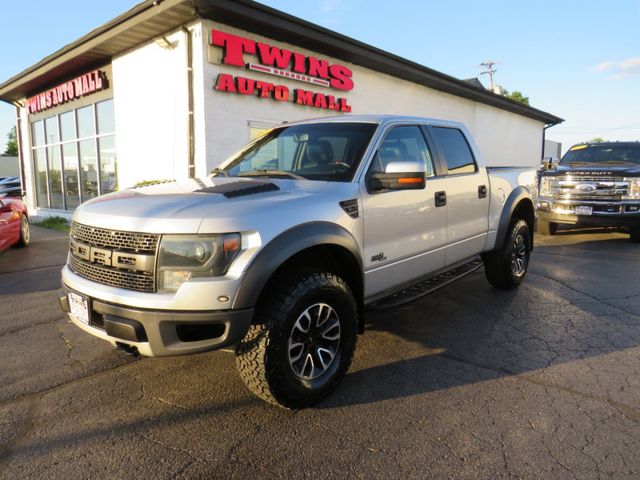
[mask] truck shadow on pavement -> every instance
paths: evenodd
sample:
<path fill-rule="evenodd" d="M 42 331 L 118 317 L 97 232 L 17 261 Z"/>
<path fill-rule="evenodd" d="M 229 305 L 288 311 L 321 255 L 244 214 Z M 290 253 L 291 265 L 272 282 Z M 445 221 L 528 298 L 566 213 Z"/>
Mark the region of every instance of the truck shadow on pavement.
<path fill-rule="evenodd" d="M 558 367 L 564 372 L 572 372 L 579 377 L 584 371 L 580 361 L 623 351 L 640 345 L 640 263 L 639 246 L 629 242 L 627 238 L 604 238 L 600 235 L 574 236 L 569 246 L 561 239 L 554 244 L 536 247 L 527 279 L 517 291 L 503 291 L 492 288 L 485 280 L 481 270 L 411 304 L 394 309 L 366 311 L 367 333 L 361 337 L 352 371 L 333 396 L 319 407 L 326 408 L 369 403 L 411 396 L 516 375 L 540 376 Z M 615 360 L 620 363 L 617 373 L 606 373 L 616 388 L 628 383 L 624 376 L 635 372 L 632 362 L 627 365 L 620 359 Z M 609 388 L 600 392 L 604 398 L 609 398 Z M 638 390 L 631 388 L 631 395 L 640 396 Z M 591 379 L 584 378 L 582 384 L 589 385 Z"/>

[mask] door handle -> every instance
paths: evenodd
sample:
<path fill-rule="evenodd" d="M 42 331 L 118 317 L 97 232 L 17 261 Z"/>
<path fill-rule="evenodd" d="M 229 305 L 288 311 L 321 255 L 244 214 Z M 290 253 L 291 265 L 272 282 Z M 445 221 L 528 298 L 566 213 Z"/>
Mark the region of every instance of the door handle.
<path fill-rule="evenodd" d="M 441 207 L 446 205 L 446 192 L 444 191 L 438 191 L 440 192 L 435 192 L 435 206 L 437 207 Z"/>
<path fill-rule="evenodd" d="M 487 197 L 487 189 L 486 185 L 481 185 L 479 186 L 478 187 L 478 198 L 482 199 Z"/>

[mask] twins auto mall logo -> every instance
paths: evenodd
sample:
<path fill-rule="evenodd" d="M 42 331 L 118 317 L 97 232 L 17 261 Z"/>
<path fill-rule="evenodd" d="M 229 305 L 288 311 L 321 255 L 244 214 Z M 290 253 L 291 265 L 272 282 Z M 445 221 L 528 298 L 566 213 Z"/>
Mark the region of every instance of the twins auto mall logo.
<path fill-rule="evenodd" d="M 210 45 L 223 48 L 222 64 L 314 85 L 348 92 L 354 88 L 351 70 L 343 65 L 331 64 L 326 60 L 270 45 L 212 29 L 210 40 Z M 295 88 L 292 92 L 288 86 L 250 78 L 222 73 L 216 79 L 215 90 L 225 92 L 246 95 L 253 95 L 282 102 L 292 101 L 300 105 L 343 112 L 351 112 L 351 106 L 347 103 L 347 99 L 302 88 Z M 257 62 L 246 62 L 247 55 L 257 59 Z"/>

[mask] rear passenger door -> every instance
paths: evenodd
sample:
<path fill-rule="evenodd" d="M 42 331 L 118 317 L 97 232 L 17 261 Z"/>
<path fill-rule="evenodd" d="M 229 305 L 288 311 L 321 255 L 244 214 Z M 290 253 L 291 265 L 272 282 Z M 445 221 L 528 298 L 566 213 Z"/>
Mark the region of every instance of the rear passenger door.
<path fill-rule="evenodd" d="M 479 167 L 467 140 L 461 129 L 448 127 L 432 126 L 428 129 L 434 141 L 441 163 L 447 169 L 446 176 L 446 201 L 448 209 L 447 243 L 445 263 L 448 266 L 481 252 L 484 248 L 488 227 L 489 196 L 488 191 L 489 186 L 486 169 Z"/>

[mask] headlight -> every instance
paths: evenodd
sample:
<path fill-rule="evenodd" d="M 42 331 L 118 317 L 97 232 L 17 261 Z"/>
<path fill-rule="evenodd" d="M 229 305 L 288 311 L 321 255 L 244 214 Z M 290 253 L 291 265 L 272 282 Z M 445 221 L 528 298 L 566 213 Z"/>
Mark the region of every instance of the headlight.
<path fill-rule="evenodd" d="M 624 181 L 629 182 L 629 188 L 628 195 L 621 196 L 623 200 L 640 200 L 640 178 L 624 178 Z"/>
<path fill-rule="evenodd" d="M 551 184 L 552 178 L 550 177 L 546 177 L 542 176 L 540 182 L 540 196 L 549 196 L 551 193 Z"/>
<path fill-rule="evenodd" d="M 186 281 L 192 278 L 205 277 L 213 277 L 225 275 L 233 261 L 241 251 L 241 236 L 237 233 L 218 235 L 166 235 L 162 237 L 159 251 L 157 281 L 159 291 L 169 292 L 175 291 Z"/>

